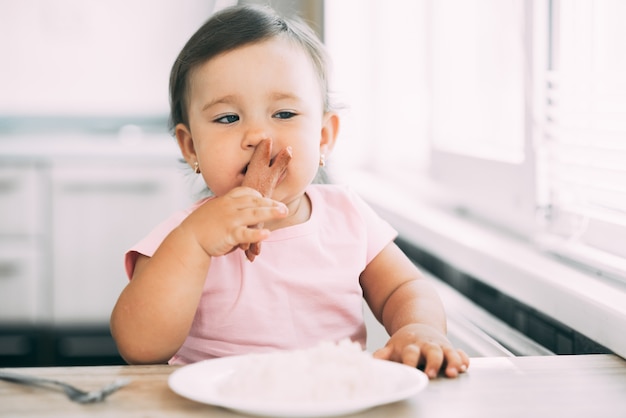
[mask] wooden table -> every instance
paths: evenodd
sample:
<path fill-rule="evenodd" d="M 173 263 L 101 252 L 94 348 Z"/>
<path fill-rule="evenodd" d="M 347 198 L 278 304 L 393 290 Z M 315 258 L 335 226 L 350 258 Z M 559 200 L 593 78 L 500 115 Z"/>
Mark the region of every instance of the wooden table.
<path fill-rule="evenodd" d="M 423 417 L 543 417 L 626 418 L 626 361 L 614 355 L 585 355 L 584 356 L 506 357 L 474 358 L 467 373 L 456 379 L 439 378 L 430 382 L 427 388 L 412 399 L 368 410 L 350 417 L 408 418 Z M 100 404 L 81 405 L 70 402 L 62 393 L 0 381 L 0 417 L 150 417 L 220 417 L 229 418 L 242 416 L 227 410 L 191 401 L 177 395 L 168 388 L 167 379 L 175 367 L 163 365 L 151 366 L 107 366 L 85 367 L 15 368 L 10 371 L 64 380 L 86 389 L 95 389 L 119 377 L 130 377 L 132 382 Z"/>

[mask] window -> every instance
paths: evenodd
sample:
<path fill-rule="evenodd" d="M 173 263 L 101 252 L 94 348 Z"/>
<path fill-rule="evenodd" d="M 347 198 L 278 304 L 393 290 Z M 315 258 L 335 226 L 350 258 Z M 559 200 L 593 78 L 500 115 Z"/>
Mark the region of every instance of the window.
<path fill-rule="evenodd" d="M 341 2 L 326 2 L 326 39 L 335 61 L 335 86 L 349 105 L 334 164 L 370 169 L 378 176 L 404 182 L 408 187 L 426 179 L 446 194 L 452 208 L 463 209 L 469 216 L 516 234 L 530 244 L 592 269 L 596 274 L 626 279 L 626 80 L 626 3 L 620 0 L 448 0 L 367 2 L 346 0 Z"/>
<path fill-rule="evenodd" d="M 439 0 L 431 3 L 429 32 L 431 45 L 428 61 L 430 66 L 431 104 L 433 115 L 432 142 L 435 149 L 442 150 L 494 160 L 517 162 L 524 160 L 524 144 L 525 36 L 524 2 L 493 0 L 476 2 L 470 1 Z"/>
<path fill-rule="evenodd" d="M 540 180 L 542 205 L 546 208 L 544 233 L 538 241 L 552 251 L 596 268 L 600 273 L 619 276 L 626 273 L 626 78 L 626 30 L 623 23 L 626 19 L 626 3 L 619 0 L 587 0 L 565 1 L 552 0 L 551 5 L 550 60 L 546 70 L 545 96 L 547 104 L 544 135 L 538 139 L 538 161 L 541 172 Z"/>
<path fill-rule="evenodd" d="M 449 0 L 430 1 L 428 39 L 431 53 L 426 58 L 430 66 L 431 102 L 433 116 L 431 123 L 431 152 L 430 175 L 439 184 L 447 188 L 456 200 L 456 205 L 491 223 L 504 224 L 521 235 L 531 229 L 535 220 L 535 193 L 532 158 L 529 154 L 532 130 L 526 109 L 531 96 L 534 59 L 543 48 L 533 43 L 533 36 L 542 35 L 530 32 L 533 25 L 532 3 L 524 0 L 479 0 L 471 1 Z"/>
<path fill-rule="evenodd" d="M 340 138 L 329 162 L 332 169 L 365 168 L 375 170 L 387 170 L 392 166 L 402 172 L 418 173 L 425 170 L 428 151 L 427 135 L 429 112 L 425 58 L 426 50 L 424 30 L 426 16 L 424 2 L 410 0 L 398 1 L 341 0 L 325 2 L 325 41 L 332 57 L 331 89 L 341 107 L 342 123 L 340 129 Z"/>

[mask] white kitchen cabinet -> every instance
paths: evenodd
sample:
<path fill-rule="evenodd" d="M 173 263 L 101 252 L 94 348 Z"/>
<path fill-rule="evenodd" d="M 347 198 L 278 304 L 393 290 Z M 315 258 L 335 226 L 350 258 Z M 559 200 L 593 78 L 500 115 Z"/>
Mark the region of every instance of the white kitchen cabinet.
<path fill-rule="evenodd" d="M 124 252 L 174 211 L 190 205 L 193 193 L 203 186 L 189 181 L 198 176 L 186 176 L 176 144 L 169 135 L 147 136 L 130 141 L 98 136 L 26 136 L 0 137 L 0 367 L 105 364 L 123 364 L 110 335 L 108 325 L 110 313 L 119 294 L 128 281 L 123 266 Z"/>
<path fill-rule="evenodd" d="M 0 236 L 33 236 L 42 233 L 44 217 L 42 211 L 42 206 L 45 200 L 44 180 L 42 168 L 32 163 L 0 163 Z"/>
<path fill-rule="evenodd" d="M 37 247 L 36 242 L 28 238 L 13 238 L 9 239 L 3 238 L 0 242 L 0 320 L 4 322 L 17 323 L 34 323 L 45 309 L 45 302 L 42 298 L 41 286 L 42 282 L 40 265 L 41 261 L 41 253 Z"/>
<path fill-rule="evenodd" d="M 51 242 L 52 274 L 52 321 L 56 324 L 78 323 L 83 324 L 106 324 L 117 297 L 128 281 L 124 270 L 123 259 L 125 251 L 174 211 L 189 204 L 189 190 L 179 163 L 174 159 L 168 164 L 161 160 L 152 162 L 97 160 L 90 162 L 74 162 L 54 165 L 51 170 L 52 197 L 51 202 L 51 218 L 52 238 Z"/>
<path fill-rule="evenodd" d="M 41 297 L 41 291 L 43 280 L 41 267 L 43 263 L 42 246 L 46 239 L 42 206 L 46 196 L 44 184 L 43 168 L 30 163 L 9 163 L 5 162 L 0 165 L 0 321 L 15 323 L 31 323 L 36 321 L 47 307 Z"/>

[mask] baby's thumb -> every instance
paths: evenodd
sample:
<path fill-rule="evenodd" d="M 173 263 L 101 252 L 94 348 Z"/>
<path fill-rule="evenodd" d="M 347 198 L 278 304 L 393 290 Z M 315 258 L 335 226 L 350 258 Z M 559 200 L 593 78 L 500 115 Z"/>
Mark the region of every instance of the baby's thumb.
<path fill-rule="evenodd" d="M 377 359 L 388 360 L 389 360 L 393 351 L 393 349 L 391 345 L 387 345 L 387 346 L 377 350 L 373 353 L 373 357 Z"/>

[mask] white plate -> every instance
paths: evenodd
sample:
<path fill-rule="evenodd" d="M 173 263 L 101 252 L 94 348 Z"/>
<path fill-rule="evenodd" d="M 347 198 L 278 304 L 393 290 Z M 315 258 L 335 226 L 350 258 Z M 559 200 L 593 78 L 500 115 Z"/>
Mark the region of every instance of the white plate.
<path fill-rule="evenodd" d="M 407 399 L 415 395 L 426 387 L 428 383 L 428 377 L 418 369 L 390 361 L 374 359 L 376 374 L 395 382 L 395 386 L 386 393 L 365 399 L 325 402 L 317 402 L 313 404 L 265 402 L 251 402 L 247 400 L 226 399 L 219 394 L 219 388 L 226 377 L 242 366 L 242 362 L 246 356 L 233 356 L 216 359 L 207 360 L 185 366 L 172 373 L 168 380 L 170 388 L 179 395 L 198 402 L 222 407 L 235 411 L 258 416 L 303 418 L 312 417 L 329 417 L 350 414 L 365 410 L 377 406 Z"/>

